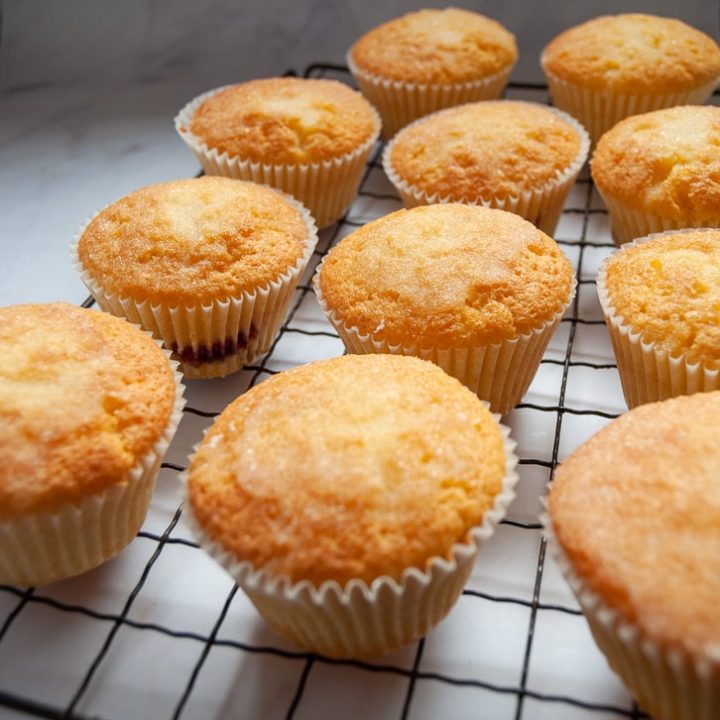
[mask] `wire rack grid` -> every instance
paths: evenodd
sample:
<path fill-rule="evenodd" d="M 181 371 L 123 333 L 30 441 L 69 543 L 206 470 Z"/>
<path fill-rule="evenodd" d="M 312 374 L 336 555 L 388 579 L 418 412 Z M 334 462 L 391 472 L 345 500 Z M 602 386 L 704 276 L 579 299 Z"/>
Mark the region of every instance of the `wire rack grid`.
<path fill-rule="evenodd" d="M 229 401 L 268 376 L 299 364 L 343 353 L 343 346 L 318 307 L 309 282 L 315 267 L 331 246 L 360 225 L 401 207 L 400 200 L 380 168 L 381 143 L 373 149 L 356 201 L 340 222 L 322 232 L 313 260 L 301 282 L 279 336 L 261 362 L 225 379 L 189 382 L 182 424 L 163 464 L 149 515 L 136 540 L 116 559 L 78 578 L 39 588 L 23 589 L 0 585 L 0 717 L 83 718 L 328 718 L 393 720 L 443 718 L 481 718 L 527 720 L 603 720 L 644 717 L 597 650 L 575 600 L 545 548 L 538 519 L 545 488 L 560 460 L 626 407 L 593 285 L 597 267 L 612 248 L 607 214 L 585 168 L 568 201 L 555 236 L 577 270 L 578 290 L 572 306 L 556 331 L 526 398 L 505 420 L 518 444 L 520 479 L 517 498 L 492 539 L 483 547 L 468 585 L 448 618 L 424 639 L 396 653 L 373 661 L 338 661 L 301 652 L 273 635 L 229 577 L 189 540 L 177 494 L 177 477 L 203 432 Z M 546 86 L 510 83 L 507 97 L 548 103 Z M 350 83 L 347 67 L 319 64 L 308 67 L 305 77 L 330 77 Z"/>

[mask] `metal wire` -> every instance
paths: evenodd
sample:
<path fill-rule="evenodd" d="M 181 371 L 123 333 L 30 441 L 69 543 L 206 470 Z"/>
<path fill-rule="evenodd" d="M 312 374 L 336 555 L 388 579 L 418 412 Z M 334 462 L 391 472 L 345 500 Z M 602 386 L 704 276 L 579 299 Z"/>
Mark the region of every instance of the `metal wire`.
<path fill-rule="evenodd" d="M 93 619 L 108 625 L 105 640 L 85 671 L 69 702 L 63 707 L 51 706 L 14 694 L 10 688 L 0 689 L 0 706 L 36 717 L 85 720 L 77 710 L 94 679 L 100 675 L 103 663 L 121 627 L 197 642 L 198 658 L 188 678 L 177 686 L 177 703 L 172 716 L 173 720 L 181 718 L 210 651 L 215 647 L 233 648 L 242 652 L 275 656 L 303 664 L 296 688 L 286 712 L 286 718 L 292 718 L 302 703 L 308 680 L 317 666 L 326 665 L 352 667 L 358 672 L 387 674 L 406 678 L 408 682 L 400 716 L 403 720 L 411 715 L 418 680 L 432 681 L 449 686 L 474 687 L 516 698 L 514 719 L 526 718 L 525 699 L 569 706 L 589 712 L 608 713 L 633 718 L 644 717 L 637 709 L 591 702 L 569 695 L 545 694 L 527 687 L 528 673 L 534 645 L 537 618 L 540 613 L 582 614 L 575 608 L 541 602 L 540 595 L 545 565 L 546 541 L 540 540 L 531 599 L 493 594 L 473 589 L 464 589 L 463 596 L 478 602 L 517 605 L 530 610 L 522 663 L 518 685 L 506 685 L 421 670 L 425 641 L 418 642 L 411 669 L 391 664 L 331 659 L 307 653 L 219 638 L 218 633 L 238 589 L 234 586 L 224 600 L 209 634 L 181 631 L 162 624 L 142 622 L 129 617 L 130 610 L 163 550 L 169 545 L 182 545 L 193 551 L 198 550 L 194 541 L 170 536 L 183 511 L 178 507 L 170 522 L 161 534 L 141 530 L 138 536 L 157 544 L 119 614 L 100 612 L 88 607 L 64 603 L 33 589 L 26 590 L 0 585 L 0 592 L 16 597 L 17 603 L 0 628 L 0 645 L 19 616 L 30 606 L 45 606 L 60 612 Z M 562 427 L 566 415 L 590 415 L 606 419 L 617 417 L 612 413 L 580 407 L 569 407 L 565 402 L 569 371 L 574 367 L 604 370 L 616 368 L 615 364 L 573 360 L 572 355 L 577 329 L 581 325 L 597 325 L 603 322 L 582 317 L 579 296 L 575 297 L 572 315 L 562 320 L 570 326 L 563 358 L 545 357 L 542 363 L 563 367 L 557 404 L 522 403 L 518 408 L 556 415 L 550 460 L 523 456 L 519 463 L 546 469 L 550 479 L 557 468 Z M 295 316 L 307 296 L 313 292 L 310 284 L 300 284 L 288 316 L 269 352 L 259 364 L 246 367 L 248 374 L 246 389 L 257 383 L 262 375 L 278 372 L 268 366 L 278 345 L 286 335 L 299 334 L 309 337 L 339 338 L 330 330 L 312 331 L 291 327 Z M 591 207 L 592 182 L 586 177 L 578 182 L 586 187 L 584 206 L 564 209 L 564 215 L 582 216 L 582 228 L 578 240 L 559 240 L 561 244 L 578 247 L 577 274 L 580 278 L 586 248 L 613 247 L 610 243 L 597 241 L 588 237 L 589 218 L 607 211 Z M 374 200 L 400 201 L 396 195 L 376 192 L 366 187 L 369 174 L 378 168 L 382 147 L 378 147 L 372 155 L 361 183 L 359 195 Z M 349 82 L 347 67 L 317 63 L 306 68 L 305 77 L 334 76 Z M 322 249 L 315 252 L 318 262 L 336 241 L 344 227 L 362 225 L 365 221 L 346 216 L 338 222 Z M 540 523 L 505 519 L 502 524 L 524 531 L 539 532 Z M 219 413 L 187 406 L 183 412 L 203 418 L 213 418 Z M 545 85 L 511 83 L 509 89 L 545 91 Z M 179 473 L 186 469 L 181 465 L 165 461 L 162 467 Z M 89 297 L 82 305 L 87 308 L 94 303 Z M 103 677 L 103 682 L 112 682 L 112 677 Z M 583 285 L 593 281 L 580 280 Z"/>

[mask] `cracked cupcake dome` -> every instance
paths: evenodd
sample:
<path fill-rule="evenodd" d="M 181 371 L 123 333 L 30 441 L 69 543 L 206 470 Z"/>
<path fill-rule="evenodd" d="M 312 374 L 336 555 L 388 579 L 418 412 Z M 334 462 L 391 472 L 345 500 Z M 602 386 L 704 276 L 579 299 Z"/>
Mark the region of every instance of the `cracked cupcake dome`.
<path fill-rule="evenodd" d="M 147 333 L 117 317 L 63 303 L 7 306 L 0 309 L 0 584 L 35 585 L 56 581 L 87 571 L 116 555 L 134 538 L 146 515 L 159 466 L 182 414 L 182 385 L 167 356 Z"/>
<path fill-rule="evenodd" d="M 76 261 L 84 281 L 102 309 L 137 323 L 161 339 L 179 362 L 186 377 L 217 377 L 233 372 L 268 351 L 285 316 L 292 293 L 317 241 L 316 228 L 307 211 L 295 200 L 270 188 L 229 178 L 205 177 L 151 185 L 136 191 L 100 211 L 83 230 L 74 249 Z"/>
<path fill-rule="evenodd" d="M 586 131 L 570 116 L 541 104 L 528 102 L 502 100 L 471 103 L 436 112 L 413 123 L 399 132 L 387 146 L 383 158 L 383 167 L 389 179 L 397 189 L 406 207 L 437 203 L 454 202 L 482 205 L 514 212 L 550 234 L 554 232 L 565 201 L 587 156 L 589 142 Z"/>
<path fill-rule="evenodd" d="M 656 232 L 691 227 L 719 227 L 720 221 L 720 108 L 711 106 L 680 106 L 634 116 L 621 121 L 600 139 L 591 162 L 593 179 L 609 211 L 614 239 L 618 244 Z"/>
<path fill-rule="evenodd" d="M 575 282 L 572 267 L 554 240 L 515 214 L 479 206 L 448 203 L 423 206 L 393 213 L 360 228 L 340 242 L 324 260 L 314 280 L 317 298 L 350 352 L 415 355 L 435 362 L 487 401 L 495 412 L 506 413 L 522 398 L 533 377 L 552 332 L 571 300 Z"/>
<path fill-rule="evenodd" d="M 498 22 L 475 12 L 456 8 L 418 10 L 391 20 L 369 31 L 356 41 L 347 56 L 348 65 L 362 93 L 378 108 L 383 121 L 383 136 L 388 139 L 409 122 L 440 109 L 473 101 L 495 99 L 501 95 L 518 56 L 515 37 Z"/>
<path fill-rule="evenodd" d="M 308 208 L 319 227 L 327 226 L 341 217 L 355 198 L 368 154 L 380 131 L 380 119 L 374 108 L 359 93 L 342 83 L 330 80 L 285 77 L 259 79 L 216 89 L 200 95 L 185 106 L 175 119 L 176 130 L 195 154 L 207 174 L 260 182 L 287 192 Z"/>
<path fill-rule="evenodd" d="M 646 712 L 663 720 L 715 720 L 720 702 L 720 616 L 717 605 L 720 594 L 720 452 L 717 441 L 720 422 L 720 391 L 676 398 L 640 406 L 612 421 L 564 460 L 551 483 L 546 524 L 550 550 L 575 593 L 601 651 Z"/>
<path fill-rule="evenodd" d="M 673 106 L 706 103 L 720 79 L 720 48 L 711 37 L 679 20 L 645 14 L 629 13 L 598 17 L 563 32 L 551 41 L 541 55 L 541 65 L 547 78 L 554 104 L 577 118 L 587 129 L 594 144 L 608 130 L 625 117 Z"/>
<path fill-rule="evenodd" d="M 608 257 L 601 267 L 597 279 L 597 291 L 614 348 L 626 401 L 629 407 L 670 397 L 720 389 L 720 229 L 698 228 L 666 231 L 628 243 Z"/>
<path fill-rule="evenodd" d="M 490 536 L 514 496 L 516 458 L 507 432 L 475 395 L 434 365 L 416 358 L 387 355 L 347 355 L 304 365 L 276 375 L 240 396 L 220 414 L 191 459 L 186 479 L 185 516 L 198 543 L 231 574 L 276 632 L 305 649 L 333 657 L 367 657 L 387 652 L 426 634 L 451 608 L 470 574 L 479 545 Z"/>

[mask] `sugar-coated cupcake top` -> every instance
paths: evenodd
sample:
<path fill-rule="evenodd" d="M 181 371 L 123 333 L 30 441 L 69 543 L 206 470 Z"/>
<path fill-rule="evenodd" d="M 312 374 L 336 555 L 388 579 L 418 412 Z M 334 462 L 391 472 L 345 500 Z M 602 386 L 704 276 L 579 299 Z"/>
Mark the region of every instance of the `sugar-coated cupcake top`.
<path fill-rule="evenodd" d="M 702 229 L 697 231 L 669 232 L 631 247 L 624 247 L 609 259 L 606 266 L 606 283 L 610 304 L 625 323 L 641 334 L 644 341 L 650 342 L 674 356 L 684 355 L 690 363 L 702 362 L 711 366 L 720 364 L 720 230 Z"/>
<path fill-rule="evenodd" d="M 720 79 L 720 49 L 713 39 L 702 32 L 678 20 L 642 14 L 621 14 L 612 16 L 601 16 L 565 31 L 555 38 L 544 50 L 541 61 L 545 70 L 563 80 L 597 90 L 607 89 L 619 93 L 667 93 L 698 88 Z"/>
<path fill-rule="evenodd" d="M 477 201 L 483 198 L 499 198 L 516 197 L 526 191 L 540 188 L 556 179 L 576 162 L 581 148 L 581 138 L 574 126 L 556 112 L 539 104 L 515 101 L 490 101 L 467 104 L 434 113 L 399 132 L 390 148 L 388 163 L 399 178 L 427 195 L 459 201 Z"/>
<path fill-rule="evenodd" d="M 246 161 L 275 165 L 316 163 L 333 160 L 356 150 L 379 132 L 379 123 L 372 107 L 358 92 L 337 81 L 287 77 L 254 80 L 224 89 L 205 100 L 194 113 L 189 130 L 209 148 Z"/>
<path fill-rule="evenodd" d="M 441 204 L 401 210 L 367 224 L 342 240 L 326 257 L 317 280 L 325 304 L 346 325 L 379 340 L 411 346 L 436 347 L 483 345 L 510 339 L 539 328 L 567 304 L 573 287 L 573 269 L 554 240 L 520 217 L 504 211 L 462 204 Z"/>
<path fill-rule="evenodd" d="M 711 106 L 680 106 L 629 117 L 619 123 L 601 137 L 592 160 L 592 176 L 600 191 L 632 208 L 649 212 L 677 221 L 683 221 L 687 226 L 718 225 L 720 219 L 720 108 Z"/>
<path fill-rule="evenodd" d="M 570 563 L 583 582 L 608 605 L 657 641 L 717 660 L 720 656 L 720 614 L 717 607 L 720 594 L 720 447 L 717 440 L 720 423 L 720 391 L 679 397 L 635 408 L 600 431 L 562 463 L 550 488 L 549 509 L 553 530 Z"/>
<path fill-rule="evenodd" d="M 388 79 L 410 83 L 449 84 L 484 79 L 507 69 L 516 62 L 518 54 L 514 36 L 499 23 L 482 15 L 462 9 L 448 8 L 419 10 L 389 21 L 371 30 L 359 39 L 351 50 L 350 59 L 363 71 Z"/>
<path fill-rule="evenodd" d="M 501 430 L 486 407 L 468 390 L 431 363 L 414 358 L 388 355 L 350 355 L 307 365 L 276 375 L 243 395 L 222 412 L 191 460 L 187 484 L 188 500 L 194 516 L 210 539 L 242 560 L 275 575 L 319 585 L 330 579 L 343 585 L 354 578 L 370 582 L 381 575 L 399 579 L 406 567 L 424 570 L 431 557 L 447 557 L 453 544 L 466 541 L 469 530 L 479 524 L 501 490 L 505 473 L 505 453 Z"/>
<path fill-rule="evenodd" d="M 294 266 L 304 253 L 309 230 L 299 206 L 277 191 L 249 182 L 214 176 L 151 185 L 135 191 L 101 211 L 89 224 L 78 242 L 78 257 L 92 277 L 101 279 L 104 290 L 124 297 L 131 296 L 140 301 L 193 305 L 238 295 L 269 283 Z"/>
<path fill-rule="evenodd" d="M 175 399 L 175 380 L 166 356 L 153 340 L 132 325 L 112 316 L 63 303 L 40 305 L 19 305 L 0 308 L 0 520 L 31 513 L 51 511 L 66 503 L 77 502 L 127 480 L 129 473 L 161 438 L 169 422 Z"/>

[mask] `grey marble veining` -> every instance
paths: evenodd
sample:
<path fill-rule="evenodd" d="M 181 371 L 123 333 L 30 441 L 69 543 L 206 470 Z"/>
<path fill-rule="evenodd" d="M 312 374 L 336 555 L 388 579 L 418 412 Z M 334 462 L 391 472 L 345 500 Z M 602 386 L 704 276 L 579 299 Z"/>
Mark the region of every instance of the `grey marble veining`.
<path fill-rule="evenodd" d="M 460 2 L 396 0 L 387 3 L 322 0 L 209 0 L 203 3 L 190 0 L 65 0 L 6 0 L 0 63 L 0 87 L 34 85 L 51 82 L 114 85 L 125 83 L 185 82 L 198 92 L 207 86 L 281 73 L 291 67 L 299 69 L 314 61 L 343 62 L 346 51 L 357 37 L 378 23 L 419 7 L 460 6 L 479 11 L 505 24 L 517 36 L 521 55 L 513 76 L 518 81 L 541 81 L 538 59 L 542 47 L 559 31 L 597 15 L 633 11 L 678 17 L 716 37 L 720 25 L 719 4 L 705 0 L 586 0 L 578 4 L 554 0 L 535 2 L 531 0 Z"/>

